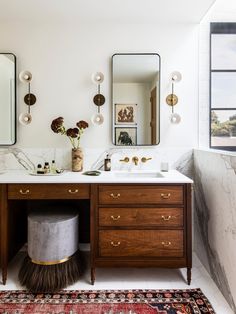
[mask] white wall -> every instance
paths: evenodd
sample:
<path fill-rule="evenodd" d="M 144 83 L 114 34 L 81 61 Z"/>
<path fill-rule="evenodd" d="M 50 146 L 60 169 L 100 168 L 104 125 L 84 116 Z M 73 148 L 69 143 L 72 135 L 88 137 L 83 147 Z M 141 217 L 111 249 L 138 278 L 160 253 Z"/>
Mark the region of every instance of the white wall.
<path fill-rule="evenodd" d="M 82 24 L 56 23 L 38 24 L 23 22 L 6 24 L 0 23 L 1 51 L 9 51 L 17 54 L 18 72 L 25 69 L 30 70 L 33 75 L 31 90 L 37 97 L 37 102 L 32 108 L 33 122 L 27 126 L 18 125 L 18 135 L 17 146 L 24 148 L 57 147 L 61 148 L 70 146 L 68 139 L 53 133 L 50 129 L 51 120 L 59 116 L 64 116 L 67 127 L 72 127 L 76 121 L 82 119 L 88 120 L 98 110 L 91 100 L 96 93 L 96 87 L 91 81 L 91 74 L 98 70 L 104 72 L 105 80 L 101 87 L 101 92 L 106 96 L 106 102 L 101 111 L 105 118 L 105 123 L 101 126 L 90 126 L 82 138 L 81 145 L 88 148 L 106 148 L 111 146 L 111 101 L 110 97 L 111 63 L 111 57 L 114 53 L 129 52 L 158 52 L 161 57 L 161 143 L 158 148 L 191 148 L 198 145 L 198 25 L 192 24 L 171 24 L 168 20 L 166 24 Z M 165 104 L 165 99 L 171 90 L 169 78 L 170 73 L 175 70 L 181 71 L 183 79 L 176 87 L 175 91 L 179 98 L 179 103 L 176 107 L 176 111 L 182 115 L 182 121 L 180 125 L 173 125 L 169 123 L 170 108 Z M 26 86 L 18 81 L 18 114 L 27 110 L 23 98 L 27 91 Z"/>

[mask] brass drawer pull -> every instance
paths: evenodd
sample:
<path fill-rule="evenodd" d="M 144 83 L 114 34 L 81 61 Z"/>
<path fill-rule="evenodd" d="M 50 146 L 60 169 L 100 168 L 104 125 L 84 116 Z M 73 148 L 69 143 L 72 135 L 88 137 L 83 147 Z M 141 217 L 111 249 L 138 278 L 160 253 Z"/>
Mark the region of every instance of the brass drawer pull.
<path fill-rule="evenodd" d="M 115 221 L 120 219 L 122 217 L 119 215 L 115 216 L 111 215 L 111 217 L 110 215 L 111 219 Z"/>
<path fill-rule="evenodd" d="M 160 243 L 165 247 L 167 247 L 171 246 L 171 242 L 169 241 L 164 241 Z"/>
<path fill-rule="evenodd" d="M 21 189 L 19 190 L 20 194 L 25 195 L 29 193 L 31 191 L 28 189 L 24 191 Z"/>
<path fill-rule="evenodd" d="M 79 190 L 77 189 L 73 190 L 69 189 L 68 191 L 70 194 L 74 194 L 78 193 Z"/>
<path fill-rule="evenodd" d="M 111 193 L 110 195 L 113 199 L 117 199 L 121 196 L 120 193 L 115 194 Z"/>
<path fill-rule="evenodd" d="M 115 242 L 111 241 L 110 243 L 113 247 L 117 247 L 121 244 L 120 240 L 119 242 Z"/>
<path fill-rule="evenodd" d="M 168 221 L 173 217 L 169 215 L 170 216 L 166 216 L 162 215 L 161 217 L 164 221 Z"/>
<path fill-rule="evenodd" d="M 165 193 L 161 193 L 161 197 L 164 199 L 169 199 L 171 195 L 170 193 L 166 193 L 165 195 Z"/>

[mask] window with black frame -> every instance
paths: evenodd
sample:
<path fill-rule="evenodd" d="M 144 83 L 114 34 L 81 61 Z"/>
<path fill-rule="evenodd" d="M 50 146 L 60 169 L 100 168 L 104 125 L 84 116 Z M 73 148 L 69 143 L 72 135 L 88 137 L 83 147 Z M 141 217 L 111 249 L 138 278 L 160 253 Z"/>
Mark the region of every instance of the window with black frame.
<path fill-rule="evenodd" d="M 211 23 L 210 44 L 210 48 L 211 52 L 210 56 L 210 147 L 212 148 L 228 150 L 236 150 L 236 23 Z"/>

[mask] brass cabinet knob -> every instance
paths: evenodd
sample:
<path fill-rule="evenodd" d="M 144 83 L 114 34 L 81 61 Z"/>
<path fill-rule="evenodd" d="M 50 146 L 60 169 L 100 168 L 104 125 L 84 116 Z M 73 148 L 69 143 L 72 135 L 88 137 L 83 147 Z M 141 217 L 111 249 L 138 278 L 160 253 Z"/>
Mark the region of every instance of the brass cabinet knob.
<path fill-rule="evenodd" d="M 169 199 L 171 195 L 170 193 L 161 193 L 161 198 L 165 199 Z"/>
<path fill-rule="evenodd" d="M 111 193 L 110 195 L 113 199 L 117 199 L 122 195 L 120 193 L 114 194 L 115 193 Z"/>
<path fill-rule="evenodd" d="M 122 217 L 119 215 L 115 216 L 111 215 L 111 217 L 110 215 L 111 219 L 115 221 L 120 219 Z"/>
<path fill-rule="evenodd" d="M 79 190 L 77 189 L 73 190 L 69 189 L 68 191 L 70 194 L 74 194 L 78 193 Z"/>
<path fill-rule="evenodd" d="M 117 247 L 122 243 L 120 241 L 116 242 L 111 241 L 110 243 L 113 247 Z"/>
<path fill-rule="evenodd" d="M 30 190 L 28 189 L 23 191 L 21 188 L 20 191 L 19 189 L 20 194 L 25 195 L 30 193 Z"/>

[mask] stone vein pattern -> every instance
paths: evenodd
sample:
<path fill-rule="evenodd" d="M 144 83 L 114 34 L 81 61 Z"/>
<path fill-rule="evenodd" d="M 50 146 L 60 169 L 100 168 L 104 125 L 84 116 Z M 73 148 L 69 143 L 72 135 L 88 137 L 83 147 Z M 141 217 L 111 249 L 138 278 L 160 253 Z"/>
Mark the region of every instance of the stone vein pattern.
<path fill-rule="evenodd" d="M 236 280 L 235 275 L 236 253 L 235 246 L 236 248 L 236 156 L 212 151 L 208 151 L 194 150 L 194 170 L 195 210 L 194 220 L 195 230 L 195 250 L 202 263 L 207 269 L 236 314 Z"/>

